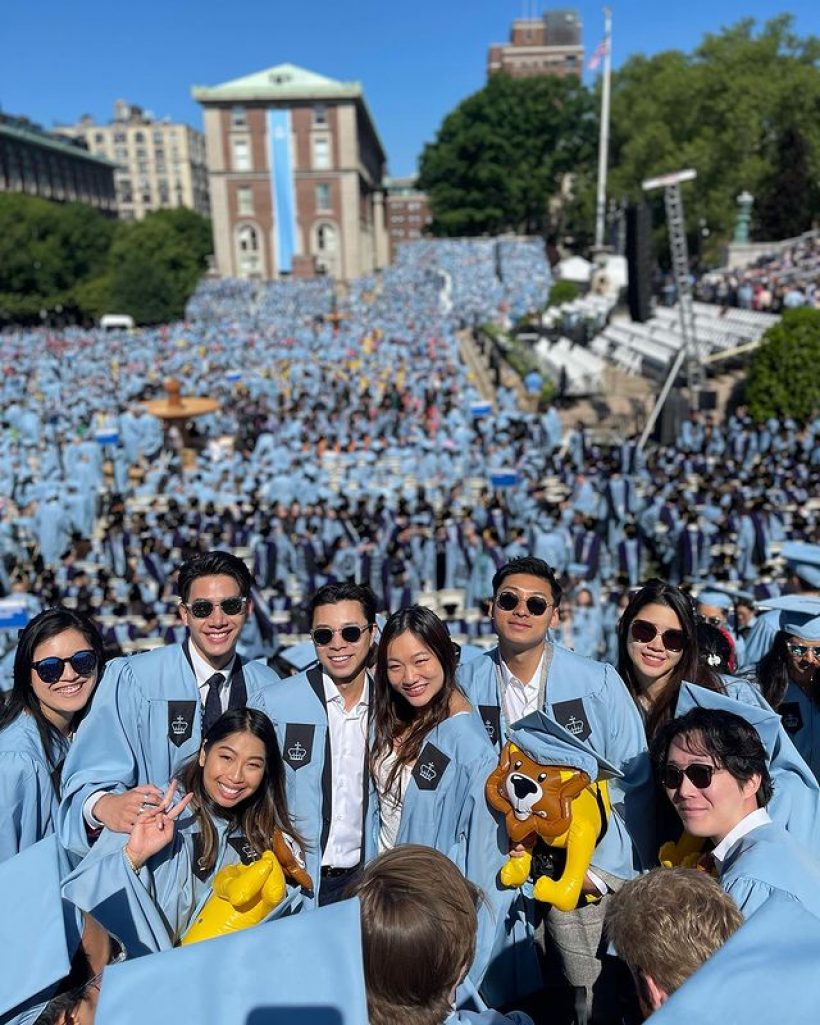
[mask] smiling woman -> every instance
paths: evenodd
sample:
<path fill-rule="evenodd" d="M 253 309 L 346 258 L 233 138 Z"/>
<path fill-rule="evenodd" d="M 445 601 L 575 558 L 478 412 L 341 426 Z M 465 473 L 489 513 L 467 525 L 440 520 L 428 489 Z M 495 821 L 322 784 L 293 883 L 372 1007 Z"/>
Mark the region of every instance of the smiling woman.
<path fill-rule="evenodd" d="M 498 824 L 486 801 L 483 784 L 496 765 L 496 757 L 484 725 L 455 681 L 457 653 L 443 622 L 428 608 L 412 606 L 393 614 L 382 629 L 375 669 L 373 735 L 369 757 L 378 795 L 378 814 L 371 823 L 381 852 L 408 843 L 424 844 L 443 853 L 485 893 L 494 894 L 496 876 L 506 855 L 499 845 Z M 478 952 L 470 974 L 472 983 L 479 985 L 487 967 L 499 917 L 488 905 L 480 910 Z"/>
<path fill-rule="evenodd" d="M 45 611 L 30 621 L 21 634 L 15 657 L 13 690 L 0 715 L 0 808 L 0 859 L 8 858 L 52 832 L 59 799 L 59 787 L 62 764 L 73 734 L 88 708 L 103 666 L 103 650 L 101 638 L 89 620 L 73 611 L 59 607 Z"/>
<path fill-rule="evenodd" d="M 718 674 L 699 661 L 696 623 L 690 599 L 681 590 L 659 579 L 652 579 L 632 596 L 621 618 L 618 629 L 619 647 L 618 670 L 645 719 L 647 736 L 651 739 L 659 727 L 672 717 L 681 685 L 685 681 L 694 682 L 709 689 L 725 693 L 725 688 Z"/>
<path fill-rule="evenodd" d="M 122 835 L 107 830 L 66 883 L 66 891 L 77 905 L 92 913 L 111 931 L 122 938 L 130 952 L 163 950 L 181 941 L 212 895 L 217 873 L 231 866 L 266 864 L 280 883 L 277 900 L 264 910 L 264 917 L 278 917 L 299 905 L 299 889 L 285 886 L 282 872 L 294 867 L 293 880 L 308 884 L 300 873 L 301 842 L 290 821 L 285 801 L 283 764 L 272 724 L 265 714 L 252 708 L 227 711 L 208 732 L 199 754 L 184 767 L 179 778 L 187 794 L 178 802 L 174 781 L 159 806 L 145 807 L 125 843 Z"/>

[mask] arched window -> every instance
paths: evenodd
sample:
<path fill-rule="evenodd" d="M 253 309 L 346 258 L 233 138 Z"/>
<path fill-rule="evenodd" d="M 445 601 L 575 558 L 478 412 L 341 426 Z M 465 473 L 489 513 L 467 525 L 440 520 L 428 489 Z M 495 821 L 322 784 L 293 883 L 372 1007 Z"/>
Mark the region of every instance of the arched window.
<path fill-rule="evenodd" d="M 238 226 L 236 230 L 236 260 L 239 276 L 244 278 L 251 277 L 260 277 L 263 273 L 263 260 L 261 251 L 259 229 L 254 225 L 245 223 Z"/>

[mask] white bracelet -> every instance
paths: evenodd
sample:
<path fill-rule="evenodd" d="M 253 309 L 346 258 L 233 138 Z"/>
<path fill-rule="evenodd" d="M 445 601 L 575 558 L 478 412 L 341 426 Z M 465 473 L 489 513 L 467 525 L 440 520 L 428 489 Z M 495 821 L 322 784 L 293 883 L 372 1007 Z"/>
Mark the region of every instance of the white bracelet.
<path fill-rule="evenodd" d="M 128 850 L 127 844 L 122 847 L 123 856 L 126 862 L 134 874 L 139 874 L 140 868 L 135 863 L 131 855 Z"/>

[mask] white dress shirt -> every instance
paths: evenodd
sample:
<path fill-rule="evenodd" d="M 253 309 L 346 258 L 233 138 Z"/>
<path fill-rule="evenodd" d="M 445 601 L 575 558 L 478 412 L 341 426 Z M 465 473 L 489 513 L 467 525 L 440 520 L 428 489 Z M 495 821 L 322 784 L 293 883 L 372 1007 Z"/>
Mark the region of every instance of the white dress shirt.
<path fill-rule="evenodd" d="M 734 846 L 746 835 L 753 830 L 772 821 L 765 808 L 758 808 L 743 818 L 715 847 L 711 853 L 718 867 L 722 869 L 722 864 L 726 860 Z"/>
<path fill-rule="evenodd" d="M 349 712 L 345 710 L 342 694 L 327 674 L 323 672 L 323 682 L 329 729 L 332 776 L 332 814 L 329 832 L 322 858 L 322 867 L 353 868 L 360 863 L 363 825 L 363 804 L 365 761 L 368 736 L 368 713 L 370 690 L 370 680 L 366 675 L 360 700 Z"/>
<path fill-rule="evenodd" d="M 521 681 L 513 674 L 503 659 L 500 659 L 500 669 L 504 687 L 505 703 L 506 707 L 501 709 L 508 718 L 508 725 L 537 710 L 539 686 L 546 652 L 544 652 L 532 677 L 527 681 Z"/>
<path fill-rule="evenodd" d="M 188 642 L 188 649 L 203 709 L 207 698 L 208 690 L 207 681 L 217 672 L 223 673 L 224 681 L 220 688 L 220 699 L 221 709 L 223 713 L 228 710 L 231 686 L 231 679 L 236 658 L 236 654 L 223 669 L 216 670 L 205 660 L 192 643 Z"/>
<path fill-rule="evenodd" d="M 216 670 L 200 655 L 193 644 L 187 641 L 187 648 L 190 656 L 202 707 L 204 708 L 208 692 L 207 682 L 215 672 L 221 672 L 224 677 L 224 681 L 220 688 L 220 699 L 221 709 L 223 713 L 228 709 L 231 687 L 231 678 L 236 658 L 236 654 L 224 669 Z M 102 823 L 93 814 L 95 806 L 101 797 L 105 796 L 108 791 L 97 791 L 88 796 L 83 806 L 83 815 L 86 822 L 92 829 L 98 829 L 102 827 Z M 160 786 L 164 785 L 164 781 L 152 781 L 155 785 Z"/>

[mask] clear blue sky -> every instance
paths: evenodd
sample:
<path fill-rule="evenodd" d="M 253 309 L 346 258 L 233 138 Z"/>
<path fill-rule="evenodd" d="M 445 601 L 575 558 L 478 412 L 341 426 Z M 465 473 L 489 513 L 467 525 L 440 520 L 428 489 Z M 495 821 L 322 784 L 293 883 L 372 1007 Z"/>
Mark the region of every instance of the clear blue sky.
<path fill-rule="evenodd" d="M 388 154 L 390 172 L 396 176 L 413 172 L 424 142 L 432 140 L 445 113 L 484 84 L 487 46 L 507 40 L 510 22 L 533 8 L 576 6 L 581 13 L 587 56 L 603 35 L 600 3 L 534 4 L 529 0 L 410 0 L 401 5 L 367 0 L 150 0 L 123 4 L 112 0 L 4 0 L 0 22 L 0 106 L 5 113 L 24 114 L 48 127 L 57 122 L 71 123 L 86 112 L 100 121 L 110 120 L 114 99 L 123 98 L 155 113 L 202 127 L 200 108 L 190 97 L 190 86 L 216 84 L 287 61 L 335 78 L 360 80 Z M 714 32 L 746 16 L 763 21 L 785 10 L 794 13 L 799 34 L 820 33 L 820 2 L 812 0 L 756 0 L 693 0 L 668 4 L 647 0 L 613 0 L 613 58 L 616 66 L 632 54 L 675 49 L 691 50 L 706 32 Z"/>

